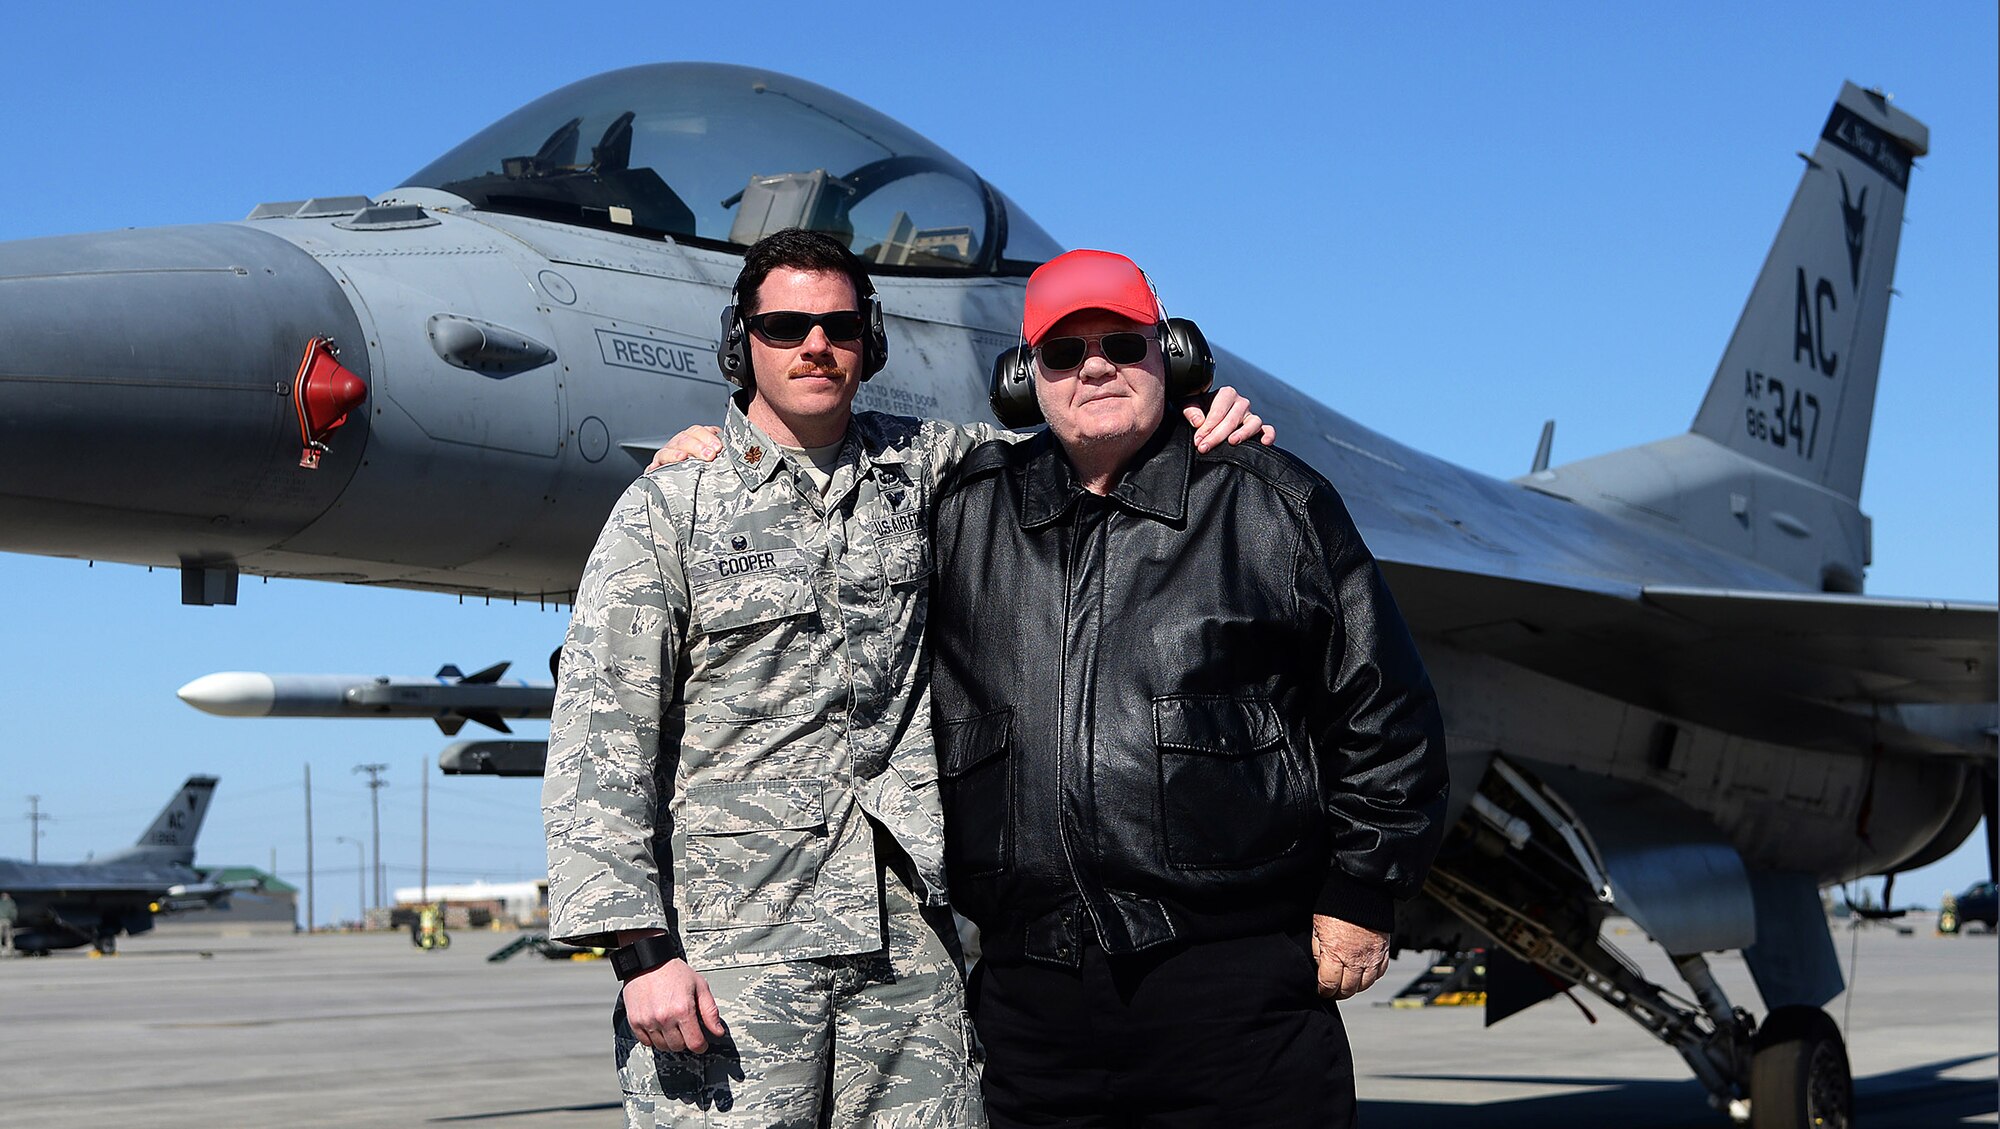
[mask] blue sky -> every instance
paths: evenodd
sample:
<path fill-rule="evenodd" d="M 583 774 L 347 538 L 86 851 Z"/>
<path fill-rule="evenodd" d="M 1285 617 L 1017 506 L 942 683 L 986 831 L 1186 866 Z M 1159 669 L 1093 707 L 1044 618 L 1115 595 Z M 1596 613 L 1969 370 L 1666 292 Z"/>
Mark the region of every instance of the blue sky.
<path fill-rule="evenodd" d="M 765 65 L 836 88 L 907 123 L 981 171 L 1063 243 L 1123 249 L 1151 270 L 1173 312 L 1196 318 L 1214 339 L 1375 429 L 1490 475 L 1525 471 L 1543 418 L 1556 417 L 1558 463 L 1684 431 L 1717 361 L 1841 79 L 1882 86 L 1931 128 L 1933 152 L 1913 178 L 1863 504 L 1875 521 L 1870 592 L 1990 600 L 1996 595 L 1996 29 L 1993 3 L 1680 5 L 1086 5 L 1027 3 L 986 6 L 758 4 L 736 20 L 719 5 L 519 6 L 38 5 L 11 13 L 0 46 L 0 94 L 15 164 L 0 188 L 0 238 L 242 218 L 259 201 L 382 191 L 513 107 L 590 73 L 648 61 L 709 60 Z M 51 813 L 41 857 L 68 860 L 128 843 L 188 772 L 222 775 L 201 858 L 302 871 L 299 777 L 315 767 L 321 919 L 353 915 L 354 858 L 333 836 L 368 836 L 367 793 L 352 765 L 388 762 L 382 849 L 394 886 L 416 880 L 419 774 L 446 741 L 427 723 L 220 720 L 183 707 L 172 690 L 200 673 L 229 669 L 423 674 L 506 659 L 539 676 L 565 625 L 561 613 L 412 594 L 246 579 L 238 608 L 181 608 L 175 575 L 125 566 L 0 556 L 0 704 L 10 721 L 0 761 L 0 855 L 28 854 L 27 794 Z M 432 778 L 431 865 L 436 880 L 533 877 L 542 869 L 536 781 Z M 1930 899 L 1983 874 L 1974 847 L 1899 883 L 1898 897 Z"/>

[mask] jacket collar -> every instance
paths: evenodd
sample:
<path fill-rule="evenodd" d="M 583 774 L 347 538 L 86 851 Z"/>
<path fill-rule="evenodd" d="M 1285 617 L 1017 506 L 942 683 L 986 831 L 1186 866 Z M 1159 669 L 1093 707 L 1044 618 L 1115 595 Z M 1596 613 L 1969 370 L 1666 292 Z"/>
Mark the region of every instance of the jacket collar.
<path fill-rule="evenodd" d="M 730 461 L 741 477 L 746 488 L 753 491 L 759 489 L 775 475 L 783 459 L 783 450 L 748 419 L 745 409 L 749 396 L 749 392 L 738 392 L 731 396 L 724 426 L 724 446 Z"/>
<path fill-rule="evenodd" d="M 1128 510 L 1178 526 L 1185 520 L 1192 455 L 1192 429 L 1170 404 L 1166 419 L 1135 455 L 1106 499 Z M 1078 481 L 1073 467 L 1052 433 L 1045 432 L 1032 441 L 1035 449 L 1020 475 L 1021 497 L 1019 519 L 1024 529 L 1046 525 L 1062 517 L 1087 490 Z"/>
<path fill-rule="evenodd" d="M 724 444 L 727 455 L 747 489 L 754 491 L 765 485 L 790 458 L 781 447 L 747 418 L 746 409 L 750 396 L 749 391 L 739 391 L 731 395 L 723 429 Z M 842 492 L 840 484 L 858 482 L 874 464 L 903 464 L 906 460 L 904 450 L 885 441 L 880 429 L 866 413 L 858 413 L 850 417 L 834 472 L 835 486 L 829 493 L 829 499 Z M 852 464 L 856 473 L 843 480 L 839 472 Z"/>

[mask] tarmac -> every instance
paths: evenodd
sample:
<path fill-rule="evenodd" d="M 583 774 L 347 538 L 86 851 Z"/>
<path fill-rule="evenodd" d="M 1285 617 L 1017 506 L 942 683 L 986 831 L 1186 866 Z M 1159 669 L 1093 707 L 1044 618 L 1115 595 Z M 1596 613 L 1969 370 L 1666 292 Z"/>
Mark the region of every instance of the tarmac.
<path fill-rule="evenodd" d="M 419 952 L 402 933 L 227 937 L 182 926 L 124 940 L 115 958 L 74 952 L 0 961 L 0 1126 L 104 1124 L 158 1127 L 489 1126 L 495 1129 L 608 1129 L 623 1124 L 608 1028 L 616 981 L 602 961 L 551 961 L 526 952 L 498 965 L 483 959 L 518 936 L 510 932 L 458 932 L 446 952 Z M 1485 1031 L 1480 1007 L 1391 1009 L 1387 1000 L 1427 965 L 1427 954 L 1404 953 L 1379 986 L 1342 1006 L 1356 1058 L 1363 1127 L 1518 1129 L 1568 1126 L 1631 1129 L 1716 1129 L 1727 1126 L 1675 1054 L 1594 998 L 1582 999 L 1597 1021 L 1560 996 Z M 1911 918 L 1912 935 L 1835 922 L 1835 939 L 1851 989 L 1827 1008 L 1848 1035 L 1862 1129 L 1908 1129 L 2000 1124 L 2000 996 L 1994 935 L 1936 936 L 1928 918 Z M 1716 974 L 1735 1004 L 1761 1010 L 1740 959 L 1715 957 Z M 1671 973 L 1640 934 L 1614 922 L 1612 938 L 1656 980 Z"/>

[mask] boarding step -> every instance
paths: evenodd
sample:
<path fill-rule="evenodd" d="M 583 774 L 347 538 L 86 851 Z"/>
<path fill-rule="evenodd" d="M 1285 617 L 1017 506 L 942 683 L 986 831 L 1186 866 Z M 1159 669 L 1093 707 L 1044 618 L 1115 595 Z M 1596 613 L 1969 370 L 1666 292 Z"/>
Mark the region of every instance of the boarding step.
<path fill-rule="evenodd" d="M 525 934 L 489 955 L 486 959 L 489 963 L 503 962 L 525 949 L 535 946 L 537 942 L 545 942 L 545 937 L 540 934 Z"/>

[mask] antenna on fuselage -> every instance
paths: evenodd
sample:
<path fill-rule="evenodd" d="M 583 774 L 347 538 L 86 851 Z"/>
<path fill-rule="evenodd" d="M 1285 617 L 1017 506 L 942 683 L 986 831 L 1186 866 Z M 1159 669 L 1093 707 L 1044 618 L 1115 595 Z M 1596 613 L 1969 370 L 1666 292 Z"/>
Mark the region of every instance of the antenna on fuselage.
<path fill-rule="evenodd" d="M 1530 475 L 1546 471 L 1550 464 L 1553 437 L 1556 420 L 1550 419 L 1544 422 L 1531 468 Z"/>

